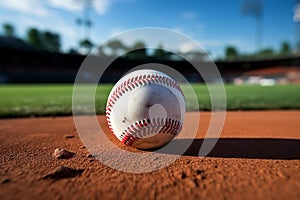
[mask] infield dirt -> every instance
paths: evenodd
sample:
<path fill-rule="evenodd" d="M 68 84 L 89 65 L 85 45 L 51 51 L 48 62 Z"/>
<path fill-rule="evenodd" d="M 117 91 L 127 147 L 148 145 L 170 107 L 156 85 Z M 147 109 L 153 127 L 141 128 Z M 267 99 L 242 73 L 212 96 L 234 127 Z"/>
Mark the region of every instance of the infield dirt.
<path fill-rule="evenodd" d="M 106 166 L 91 156 L 89 151 L 83 145 L 76 131 L 72 117 L 7 119 L 0 120 L 0 153 L 1 157 L 0 170 L 0 199 L 168 199 L 269 199 L 300 199 L 300 111 L 253 111 L 249 112 L 227 112 L 224 128 L 216 145 L 206 158 L 196 156 L 201 144 L 210 120 L 211 112 L 201 112 L 200 125 L 196 138 L 186 153 L 173 163 L 165 168 L 150 173 L 134 174 L 121 172 Z M 65 149 L 76 154 L 66 159 L 58 159 L 53 156 L 53 152 L 57 148 Z M 52 172 L 60 166 L 68 167 L 76 171 L 55 178 Z M 119 144 L 108 130 L 104 116 L 98 116 L 99 122 L 110 139 Z M 183 127 L 187 127 L 193 122 L 194 113 L 188 113 Z M 189 130 L 184 128 L 183 132 Z"/>

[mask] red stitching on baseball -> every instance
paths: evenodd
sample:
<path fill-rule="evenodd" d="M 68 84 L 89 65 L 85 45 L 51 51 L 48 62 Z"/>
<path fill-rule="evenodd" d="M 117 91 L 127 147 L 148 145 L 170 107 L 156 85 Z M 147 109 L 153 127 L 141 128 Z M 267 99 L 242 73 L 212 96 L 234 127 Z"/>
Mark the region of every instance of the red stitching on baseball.
<path fill-rule="evenodd" d="M 161 83 L 173 88 L 180 92 L 184 99 L 184 95 L 181 89 L 177 83 L 171 79 L 162 75 L 158 74 L 149 74 L 147 75 L 142 75 L 134 77 L 131 78 L 119 85 L 112 94 L 109 99 L 106 111 L 106 116 L 110 116 L 111 111 L 113 106 L 115 103 L 125 92 L 126 91 L 135 89 L 137 87 L 152 83 Z M 107 109 L 110 108 L 110 110 Z"/>
<path fill-rule="evenodd" d="M 158 132 L 159 133 L 171 134 L 175 137 L 181 130 L 182 129 L 182 125 L 180 121 L 168 118 L 153 118 L 152 120 L 148 119 L 139 120 L 132 125 L 128 127 L 127 128 L 121 135 L 120 138 L 121 138 L 121 142 L 127 145 L 132 145 L 137 141 L 145 136 L 145 134 L 150 134 Z"/>

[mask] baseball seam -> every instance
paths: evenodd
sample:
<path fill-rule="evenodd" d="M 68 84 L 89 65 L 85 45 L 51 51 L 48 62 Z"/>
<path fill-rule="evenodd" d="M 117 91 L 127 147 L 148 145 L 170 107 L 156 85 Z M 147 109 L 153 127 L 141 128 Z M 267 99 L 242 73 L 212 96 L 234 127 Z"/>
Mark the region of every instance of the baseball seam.
<path fill-rule="evenodd" d="M 171 79 L 162 75 L 158 74 L 149 74 L 147 75 L 142 75 L 133 77 L 124 82 L 118 86 L 108 100 L 108 105 L 106 107 L 111 108 L 120 97 L 129 90 L 132 90 L 138 87 L 149 84 L 153 83 L 157 83 L 164 84 L 175 89 L 180 92 L 180 93 L 184 99 L 184 95 L 183 92 L 177 83 Z M 111 110 L 112 109 L 108 109 L 108 114 L 110 114 Z"/>
<path fill-rule="evenodd" d="M 182 127 L 182 125 L 180 121 L 169 118 L 154 118 L 150 119 L 146 119 L 140 120 L 131 125 L 131 126 L 127 127 L 125 131 L 123 131 L 120 137 L 121 138 L 121 142 L 127 145 L 132 145 L 137 141 L 142 138 L 148 135 L 155 133 L 163 133 L 173 135 L 174 137 L 181 131 Z"/>
<path fill-rule="evenodd" d="M 133 77 L 125 81 L 118 86 L 109 98 L 107 102 L 106 115 L 108 125 L 111 131 L 115 134 L 112 126 L 110 117 L 113 107 L 113 106 L 120 97 L 127 92 L 139 87 L 149 84 L 157 83 L 166 85 L 175 89 L 181 94 L 184 100 L 184 96 L 183 92 L 177 83 L 170 78 L 164 76 L 159 74 L 147 74 Z M 121 136 L 121 140 L 124 144 L 131 145 L 142 137 L 135 135 L 143 130 L 150 132 L 151 129 L 157 129 L 161 128 L 160 132 L 164 131 L 164 133 L 171 134 L 175 136 L 179 133 L 182 128 L 181 123 L 177 120 L 170 119 L 166 118 L 153 118 L 154 121 L 152 122 L 148 119 L 141 120 L 137 122 L 129 127 L 123 132 Z M 172 125 L 175 124 L 176 126 Z"/>

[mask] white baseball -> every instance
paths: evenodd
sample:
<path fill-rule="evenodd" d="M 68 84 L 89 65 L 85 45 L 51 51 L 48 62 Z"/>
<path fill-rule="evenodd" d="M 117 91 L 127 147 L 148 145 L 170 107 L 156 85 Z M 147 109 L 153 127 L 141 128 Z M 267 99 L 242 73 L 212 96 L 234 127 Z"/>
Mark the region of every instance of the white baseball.
<path fill-rule="evenodd" d="M 185 111 L 185 102 L 183 93 L 179 85 L 172 78 L 161 72 L 153 70 L 137 70 L 122 77 L 115 85 L 112 89 L 109 95 L 106 108 L 106 115 L 109 128 L 120 141 L 125 144 L 131 146 L 141 149 L 147 149 L 160 147 L 165 145 L 171 141 L 174 137 L 178 135 L 182 128 Z"/>

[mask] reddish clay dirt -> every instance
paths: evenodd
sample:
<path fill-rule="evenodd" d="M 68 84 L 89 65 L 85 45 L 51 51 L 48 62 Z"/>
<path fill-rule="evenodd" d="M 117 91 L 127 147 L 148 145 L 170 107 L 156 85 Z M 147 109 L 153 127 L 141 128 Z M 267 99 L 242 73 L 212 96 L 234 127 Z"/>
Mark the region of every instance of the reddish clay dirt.
<path fill-rule="evenodd" d="M 72 117 L 11 119 L 0 120 L 0 152 L 1 156 L 0 171 L 0 193 L 1 199 L 150 199 L 279 199 L 300 199 L 300 111 L 255 111 L 251 112 L 228 112 L 224 128 L 220 138 L 214 148 L 207 157 L 200 159 L 197 155 L 210 119 L 210 112 L 201 113 L 200 126 L 197 137 L 185 154 L 169 166 L 154 172 L 139 174 L 133 174 L 121 172 L 106 166 L 99 161 L 90 156 L 88 150 L 84 148 L 82 143 L 76 131 Z M 72 157 L 65 159 L 57 159 L 53 157 L 54 148 L 63 148 L 76 154 Z M 56 176 L 49 174 L 59 166 L 69 167 L 77 171 L 66 174 L 70 177 Z M 113 138 L 107 128 L 104 116 L 99 116 L 100 124 L 104 127 L 110 138 Z M 186 118 L 185 127 L 193 122 L 194 113 L 188 113 Z"/>

